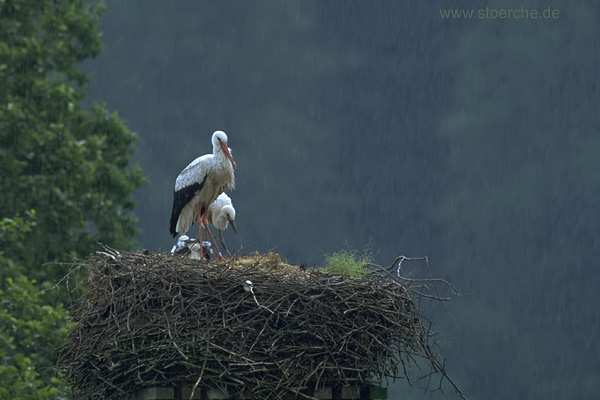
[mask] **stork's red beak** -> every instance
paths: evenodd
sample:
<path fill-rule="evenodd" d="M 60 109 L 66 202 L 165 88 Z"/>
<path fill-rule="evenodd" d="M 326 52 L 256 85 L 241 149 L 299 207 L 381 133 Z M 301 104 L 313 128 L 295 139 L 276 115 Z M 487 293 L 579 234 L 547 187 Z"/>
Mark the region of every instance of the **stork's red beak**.
<path fill-rule="evenodd" d="M 236 164 L 233 159 L 230 152 L 228 147 L 226 143 L 224 143 L 220 145 L 225 154 L 231 162 L 235 170 L 237 168 Z"/>

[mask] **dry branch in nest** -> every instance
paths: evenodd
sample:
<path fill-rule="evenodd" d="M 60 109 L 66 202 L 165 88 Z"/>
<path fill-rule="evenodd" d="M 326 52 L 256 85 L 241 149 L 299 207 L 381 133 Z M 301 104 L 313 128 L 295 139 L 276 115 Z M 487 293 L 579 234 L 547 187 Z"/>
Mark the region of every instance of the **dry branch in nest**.
<path fill-rule="evenodd" d="M 106 249 L 94 257 L 74 264 L 70 277 L 78 277 L 78 288 L 84 289 L 73 309 L 75 325 L 60 352 L 59 366 L 77 398 L 98 399 L 126 399 L 134 391 L 146 387 L 165 386 L 226 389 L 230 395 L 244 392 L 261 399 L 275 399 L 301 395 L 309 398 L 313 390 L 329 386 L 367 384 L 393 378 L 411 378 L 413 367 L 427 363 L 432 372 L 439 372 L 446 377 L 442 364 L 432 349 L 437 347 L 435 337 L 419 313 L 418 303 L 436 297 L 424 296 L 401 277 L 398 259 L 387 271 L 382 269 L 360 279 L 332 275 L 288 265 L 276 254 L 238 258 L 223 264 L 187 259 L 165 254 L 124 253 Z"/>

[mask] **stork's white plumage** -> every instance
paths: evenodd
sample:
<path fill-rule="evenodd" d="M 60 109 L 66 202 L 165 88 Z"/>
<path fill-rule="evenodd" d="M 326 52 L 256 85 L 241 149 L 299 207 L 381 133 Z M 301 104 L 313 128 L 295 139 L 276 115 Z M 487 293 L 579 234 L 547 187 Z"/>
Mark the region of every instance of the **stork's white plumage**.
<path fill-rule="evenodd" d="M 226 193 L 222 193 L 217 198 L 208 208 L 207 215 L 208 223 L 213 225 L 218 229 L 220 242 L 228 255 L 231 256 L 222 236 L 222 231 L 226 229 L 230 223 L 235 233 L 237 233 L 236 227 L 234 222 L 236 213 L 230 197 Z"/>
<path fill-rule="evenodd" d="M 218 254 L 218 248 L 210 232 L 206 218 L 206 213 L 209 206 L 224 191 L 235 187 L 234 169 L 236 165 L 229 150 L 227 135 L 222 131 L 215 131 L 212 136 L 213 154 L 208 154 L 198 157 L 183 170 L 177 177 L 175 185 L 172 212 L 170 222 L 170 233 L 175 237 L 178 233 L 182 235 L 186 233 L 194 222 L 198 223 L 200 243 L 202 240 L 202 224 L 206 226 Z"/>

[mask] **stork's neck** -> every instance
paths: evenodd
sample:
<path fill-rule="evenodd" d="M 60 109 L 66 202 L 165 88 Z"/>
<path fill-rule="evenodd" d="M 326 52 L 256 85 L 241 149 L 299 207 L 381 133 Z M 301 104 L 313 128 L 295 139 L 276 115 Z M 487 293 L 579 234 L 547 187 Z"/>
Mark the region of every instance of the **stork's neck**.
<path fill-rule="evenodd" d="M 217 145 L 218 146 L 214 146 L 213 152 L 215 157 L 220 164 L 225 168 L 232 171 L 233 173 L 233 167 L 230 160 L 229 159 L 225 154 L 225 153 L 221 147 Z"/>

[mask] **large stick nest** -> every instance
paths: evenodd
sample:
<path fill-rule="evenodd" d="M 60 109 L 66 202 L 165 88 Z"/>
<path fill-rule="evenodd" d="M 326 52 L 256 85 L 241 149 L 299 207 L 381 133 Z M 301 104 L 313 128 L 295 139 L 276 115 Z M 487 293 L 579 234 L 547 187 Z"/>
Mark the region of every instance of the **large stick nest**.
<path fill-rule="evenodd" d="M 202 262 L 166 254 L 126 253 L 106 249 L 90 259 L 75 263 L 71 277 L 78 276 L 80 295 L 73 309 L 75 325 L 60 352 L 59 366 L 77 398 L 100 399 L 125 399 L 138 389 L 155 386 L 194 386 L 198 388 L 226 389 L 231 396 L 244 391 L 259 399 L 278 399 L 303 392 L 308 398 L 313 390 L 333 385 L 357 385 L 401 377 L 409 378 L 416 359 L 426 361 L 432 371 L 445 373 L 431 349 L 436 340 L 420 315 L 418 305 L 425 297 L 393 273 L 372 273 L 360 280 L 290 266 L 275 254 L 239 258 L 227 263 Z"/>

